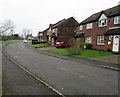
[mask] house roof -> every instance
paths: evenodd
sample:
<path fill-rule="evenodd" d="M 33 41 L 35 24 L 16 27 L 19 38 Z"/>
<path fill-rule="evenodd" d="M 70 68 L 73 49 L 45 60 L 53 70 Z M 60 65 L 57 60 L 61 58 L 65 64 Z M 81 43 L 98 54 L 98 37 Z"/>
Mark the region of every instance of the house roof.
<path fill-rule="evenodd" d="M 117 6 L 110 8 L 106 10 L 101 11 L 92 15 L 86 19 L 81 22 L 78 26 L 81 25 L 92 22 L 98 21 L 99 17 L 104 13 L 109 19 L 109 17 L 113 17 L 119 15 L 120 15 L 120 10 L 119 12 L 120 6 L 120 5 L 117 5 Z"/>
<path fill-rule="evenodd" d="M 60 25 L 61 25 L 66 22 L 73 19 L 78 23 L 73 17 L 71 17 L 67 19 L 64 19 L 58 22 L 51 27 L 52 29 L 58 27 Z"/>
<path fill-rule="evenodd" d="M 119 28 L 113 29 L 108 29 L 108 30 L 105 34 L 106 36 L 111 35 L 120 35 L 120 26 Z"/>
<path fill-rule="evenodd" d="M 51 26 L 52 29 L 58 27 L 61 23 L 65 21 L 67 19 L 63 19 L 59 21 Z"/>

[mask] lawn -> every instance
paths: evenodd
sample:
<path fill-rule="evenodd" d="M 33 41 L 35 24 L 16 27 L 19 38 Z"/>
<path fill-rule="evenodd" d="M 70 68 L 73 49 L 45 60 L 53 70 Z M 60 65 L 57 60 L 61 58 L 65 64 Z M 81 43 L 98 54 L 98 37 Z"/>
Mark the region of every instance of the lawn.
<path fill-rule="evenodd" d="M 39 44 L 33 44 L 32 47 L 37 48 L 49 47 L 52 46 L 47 43 L 41 43 Z"/>
<path fill-rule="evenodd" d="M 101 51 L 95 50 L 85 49 L 81 50 L 79 55 L 75 55 L 71 54 L 68 50 L 70 48 L 66 48 L 62 49 L 57 49 L 49 50 L 45 50 L 45 51 L 54 53 L 58 54 L 65 55 L 73 56 L 83 58 L 89 58 L 100 57 L 105 56 L 112 55 L 112 53 Z"/>
<path fill-rule="evenodd" d="M 9 40 L 7 41 L 0 41 L 0 43 L 5 43 L 14 42 L 18 42 L 23 40 Z"/>
<path fill-rule="evenodd" d="M 117 62 L 115 63 L 112 64 L 116 64 L 120 65 L 120 62 Z"/>

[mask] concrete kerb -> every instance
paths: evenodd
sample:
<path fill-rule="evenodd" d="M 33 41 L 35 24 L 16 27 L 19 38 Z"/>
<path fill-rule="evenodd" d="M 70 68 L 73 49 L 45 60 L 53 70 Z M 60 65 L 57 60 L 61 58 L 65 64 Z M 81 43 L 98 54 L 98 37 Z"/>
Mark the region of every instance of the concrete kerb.
<path fill-rule="evenodd" d="M 65 95 L 58 90 L 54 88 L 54 87 L 50 85 L 41 78 L 31 72 L 24 67 L 20 64 L 19 64 L 7 55 L 7 54 L 4 49 L 8 44 L 12 43 L 11 41 L 10 43 L 6 43 L 3 47 L 2 51 L 3 53 L 8 59 L 19 67 L 30 75 L 34 78 L 39 81 L 50 89 L 54 91 L 56 93 L 62 97 L 67 97 Z"/>
<path fill-rule="evenodd" d="M 113 67 L 109 66 L 97 65 L 93 65 L 95 66 L 108 69 L 120 71 L 120 69 L 118 68 Z M 63 59 L 67 60 L 74 61 L 76 62 L 76 60 L 69 59 L 67 58 L 63 58 L 55 55 L 51 55 L 39 52 L 42 54 L 54 57 Z M 85 63 L 83 62 L 77 61 L 79 63 Z M 86 64 L 89 65 L 89 64 L 90 63 Z M 94 61 L 94 60 L 93 59 L 93 61 Z"/>
<path fill-rule="evenodd" d="M 80 63 L 84 63 L 83 64 L 86 62 L 79 61 L 69 58 L 65 57 L 61 55 L 54 54 L 50 53 L 48 53 L 44 51 L 38 50 L 40 51 L 37 51 L 37 53 L 44 54 L 45 55 L 54 57 L 63 59 L 73 61 Z M 101 65 L 95 65 L 93 66 L 104 68 L 113 70 L 120 71 L 120 68 L 112 67 L 113 66 Z M 86 59 L 90 61 L 98 62 L 98 61 L 90 59 Z M 29 48 L 32 49 L 35 51 L 37 50 L 35 48 Z M 86 58 L 82 58 L 80 59 L 84 59 Z M 89 63 L 86 64 L 89 65 Z M 102 61 L 101 63 L 103 63 Z M 72 56 L 71 55 L 71 57 L 72 57 Z M 99 60 L 99 62 L 100 62 L 100 61 Z M 104 61 L 104 63 L 105 63 L 105 62 Z"/>

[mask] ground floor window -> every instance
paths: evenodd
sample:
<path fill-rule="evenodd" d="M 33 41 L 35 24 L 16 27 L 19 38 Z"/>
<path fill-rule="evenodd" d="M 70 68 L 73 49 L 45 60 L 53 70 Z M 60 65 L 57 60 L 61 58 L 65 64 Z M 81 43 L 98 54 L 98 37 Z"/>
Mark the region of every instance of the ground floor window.
<path fill-rule="evenodd" d="M 86 37 L 85 40 L 86 43 L 92 43 L 92 37 Z"/>
<path fill-rule="evenodd" d="M 104 45 L 105 43 L 104 44 L 105 40 L 104 42 L 104 36 L 98 36 L 97 39 L 97 44 L 100 45 Z"/>
<path fill-rule="evenodd" d="M 49 41 L 51 41 L 51 37 L 49 35 Z"/>

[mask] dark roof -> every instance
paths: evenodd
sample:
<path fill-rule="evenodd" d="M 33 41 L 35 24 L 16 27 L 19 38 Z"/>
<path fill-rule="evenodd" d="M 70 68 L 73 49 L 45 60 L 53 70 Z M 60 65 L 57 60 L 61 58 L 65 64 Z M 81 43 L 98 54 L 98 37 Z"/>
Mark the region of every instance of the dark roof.
<path fill-rule="evenodd" d="M 51 28 L 55 28 L 59 26 L 57 25 L 59 25 L 67 19 L 63 19 L 57 22 L 58 23 L 53 24 Z"/>
<path fill-rule="evenodd" d="M 120 35 L 120 28 L 115 28 L 117 29 L 107 29 L 109 30 L 105 33 L 106 37 L 108 35 Z"/>
<path fill-rule="evenodd" d="M 64 19 L 58 22 L 51 27 L 52 29 L 58 27 L 60 25 L 61 25 L 66 22 L 70 20 L 75 20 L 78 25 L 78 22 L 72 17 L 71 17 L 67 19 Z"/>
<path fill-rule="evenodd" d="M 109 19 L 109 17 L 113 17 L 119 15 L 120 15 L 120 10 L 119 12 L 120 8 L 120 5 L 117 5 L 117 6 L 110 8 L 106 10 L 101 11 L 92 15 L 80 23 L 78 26 L 84 24 L 92 22 L 94 22 L 98 21 L 99 17 L 104 13 Z"/>

